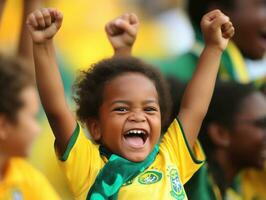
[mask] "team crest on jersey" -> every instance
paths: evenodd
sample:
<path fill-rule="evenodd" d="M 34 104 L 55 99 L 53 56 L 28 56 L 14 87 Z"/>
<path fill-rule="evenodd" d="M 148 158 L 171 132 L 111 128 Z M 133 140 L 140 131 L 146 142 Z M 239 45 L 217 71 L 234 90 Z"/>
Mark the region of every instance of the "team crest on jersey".
<path fill-rule="evenodd" d="M 162 177 L 162 173 L 158 171 L 152 170 L 148 171 L 147 171 L 139 176 L 138 179 L 138 181 L 139 183 L 147 185 L 148 184 L 152 184 L 160 181 Z"/>
<path fill-rule="evenodd" d="M 173 168 L 172 167 L 169 171 L 169 176 L 171 184 L 171 189 L 170 193 L 174 198 L 178 200 L 182 200 L 185 199 L 185 192 L 183 187 L 181 183 L 179 178 L 177 169 Z"/>

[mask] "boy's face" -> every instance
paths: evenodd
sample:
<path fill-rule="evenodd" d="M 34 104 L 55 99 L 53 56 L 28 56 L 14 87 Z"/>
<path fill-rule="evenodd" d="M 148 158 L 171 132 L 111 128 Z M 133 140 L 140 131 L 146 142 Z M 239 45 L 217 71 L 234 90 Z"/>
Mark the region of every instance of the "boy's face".
<path fill-rule="evenodd" d="M 266 101 L 265 97 L 260 93 L 254 93 L 246 98 L 241 106 L 241 110 L 239 114 L 235 117 L 235 123 L 233 131 L 230 135 L 231 139 L 230 146 L 230 153 L 232 158 L 238 165 L 247 167 L 254 167 L 263 168 L 266 159 Z"/>
<path fill-rule="evenodd" d="M 103 102 L 100 108 L 98 126 L 98 132 L 100 135 L 100 142 L 112 152 L 132 161 L 137 162 L 143 161 L 152 150 L 154 148 L 160 137 L 161 127 L 161 115 L 157 91 L 153 82 L 142 74 L 136 73 L 125 73 L 113 79 L 106 84 L 103 96 Z"/>
<path fill-rule="evenodd" d="M 228 13 L 233 23 L 236 30 L 233 39 L 234 41 L 240 49 L 244 56 L 251 59 L 259 59 L 263 58 L 263 57 L 266 52 L 266 0 L 234 0 L 236 5 L 234 9 L 233 9 Z"/>
<path fill-rule="evenodd" d="M 39 102 L 36 90 L 34 87 L 26 87 L 21 93 L 20 97 L 23 103 L 24 103 L 22 107 L 18 110 L 17 115 L 17 120 L 14 122 L 10 122 L 8 121 L 5 129 L 6 133 L 6 138 L 1 145 L 5 145 L 4 149 L 8 150 L 9 156 L 20 156 L 25 157 L 29 155 L 30 149 L 33 141 L 40 131 L 40 128 L 36 118 L 39 108 Z"/>

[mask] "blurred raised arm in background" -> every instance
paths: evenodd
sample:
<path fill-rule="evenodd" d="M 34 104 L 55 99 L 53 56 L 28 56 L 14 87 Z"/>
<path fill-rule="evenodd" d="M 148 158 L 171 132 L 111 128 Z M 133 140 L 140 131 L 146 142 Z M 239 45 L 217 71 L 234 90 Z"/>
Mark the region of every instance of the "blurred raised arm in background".
<path fill-rule="evenodd" d="M 18 57 L 24 60 L 29 67 L 32 72 L 34 72 L 33 62 L 32 43 L 28 30 L 25 23 L 27 18 L 28 14 L 40 7 L 42 4 L 43 0 L 24 0 L 23 3 L 23 11 L 21 21 L 21 28 L 19 41 L 18 45 L 17 52 Z"/>
<path fill-rule="evenodd" d="M 4 54 L 11 54 L 11 55 L 16 57 L 22 61 L 31 73 L 34 73 L 33 62 L 32 48 L 32 44 L 29 33 L 26 27 L 25 21 L 28 14 L 34 10 L 40 7 L 44 1 L 45 0 L 23 0 L 21 4 L 22 8 L 22 15 L 20 19 L 19 25 L 20 27 L 18 43 L 15 49 L 10 53 L 9 51 L 12 45 L 10 47 L 8 43 L 3 43 L 3 47 L 1 53 Z M 5 12 L 5 7 L 9 7 L 9 1 L 5 0 L 0 0 L 0 23 L 2 20 L 6 20 L 3 16 L 4 10 Z M 10 30 L 10 34 L 13 29 L 16 29 L 13 27 L 11 27 L 16 25 L 16 23 L 15 22 L 13 23 L 9 23 Z M 14 18 L 15 18 L 15 14 L 19 13 L 17 12 L 14 7 L 12 13 L 14 13 Z M 19 1 L 17 5 L 19 8 Z M 10 16 L 7 16 L 7 21 L 8 19 L 9 21 L 8 17 Z M 13 19 L 12 20 L 16 21 L 17 20 Z M 7 31 L 8 33 L 8 30 L 4 30 Z"/>
<path fill-rule="evenodd" d="M 1 19 L 3 11 L 6 1 L 7 0 L 0 0 L 0 21 L 1 23 Z"/>

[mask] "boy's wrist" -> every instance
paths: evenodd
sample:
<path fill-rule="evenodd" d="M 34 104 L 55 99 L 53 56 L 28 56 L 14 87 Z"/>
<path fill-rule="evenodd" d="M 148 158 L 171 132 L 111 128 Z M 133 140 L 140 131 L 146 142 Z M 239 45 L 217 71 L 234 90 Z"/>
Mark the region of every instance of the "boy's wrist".
<path fill-rule="evenodd" d="M 124 47 L 125 48 L 114 49 L 114 56 L 131 56 L 132 48 Z"/>
<path fill-rule="evenodd" d="M 38 6 L 38 8 L 41 4 L 43 0 L 24 0 L 24 9 L 28 9 L 32 8 L 36 9 L 37 7 L 35 6 Z"/>
<path fill-rule="evenodd" d="M 205 51 L 208 51 L 215 55 L 219 56 L 223 53 L 224 49 L 217 45 L 214 45 L 206 44 L 204 48 Z"/>
<path fill-rule="evenodd" d="M 42 0 L 24 0 L 25 5 L 26 4 L 33 3 L 38 3 L 44 1 Z"/>
<path fill-rule="evenodd" d="M 54 40 L 50 39 L 42 42 L 34 42 L 33 40 L 33 44 L 35 47 L 49 49 L 49 47 L 53 46 L 53 41 Z"/>

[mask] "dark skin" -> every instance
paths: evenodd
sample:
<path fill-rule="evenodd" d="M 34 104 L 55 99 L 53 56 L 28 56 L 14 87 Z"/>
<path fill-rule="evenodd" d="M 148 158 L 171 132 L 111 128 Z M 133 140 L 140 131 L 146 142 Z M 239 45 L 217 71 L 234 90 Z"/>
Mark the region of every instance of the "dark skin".
<path fill-rule="evenodd" d="M 243 103 L 241 112 L 239 112 L 235 119 L 236 122 L 233 131 L 234 131 L 232 135 L 230 145 L 231 143 L 230 149 L 229 149 L 232 153 L 232 160 L 235 160 L 237 166 L 242 166 L 261 168 L 265 167 L 263 166 L 266 159 L 266 131 L 265 126 L 262 126 L 262 122 L 260 123 L 255 121 L 261 120 L 266 117 L 266 99 L 264 95 L 260 93 L 254 93 L 244 100 Z"/>
<path fill-rule="evenodd" d="M 225 9 L 218 6 L 213 6 L 220 9 L 226 13 L 230 18 L 235 26 L 235 34 L 232 39 L 238 47 L 243 55 L 247 58 L 253 59 L 255 60 L 262 59 L 266 51 L 266 0 L 234 0 L 235 4 L 234 8 L 230 9 Z"/>
<path fill-rule="evenodd" d="M 160 137 L 161 123 L 161 115 L 157 91 L 153 82 L 143 75 L 136 73 L 126 73 L 109 81 L 105 88 L 103 97 L 104 99 L 99 111 L 99 120 L 95 120 L 95 122 L 90 129 L 94 134 L 94 138 L 97 134 L 100 142 L 102 144 L 113 152 L 121 155 L 129 160 L 137 162 L 145 159 L 150 152 L 157 143 Z M 147 137 L 142 141 L 126 137 L 126 133 L 130 130 L 138 130 L 145 131 Z"/>
<path fill-rule="evenodd" d="M 214 160 L 224 169 L 225 175 L 226 185 L 229 187 L 233 180 L 236 175 L 244 168 L 250 167 L 254 167 L 262 169 L 266 160 L 266 134 L 265 127 L 260 127 L 254 124 L 254 120 L 261 119 L 266 116 L 266 101 L 265 97 L 262 93 L 256 92 L 243 99 L 240 110 L 235 118 L 235 122 L 232 129 L 226 128 L 220 125 L 214 124 L 209 125 L 209 135 L 216 147 L 213 151 L 212 155 L 212 160 Z"/>

